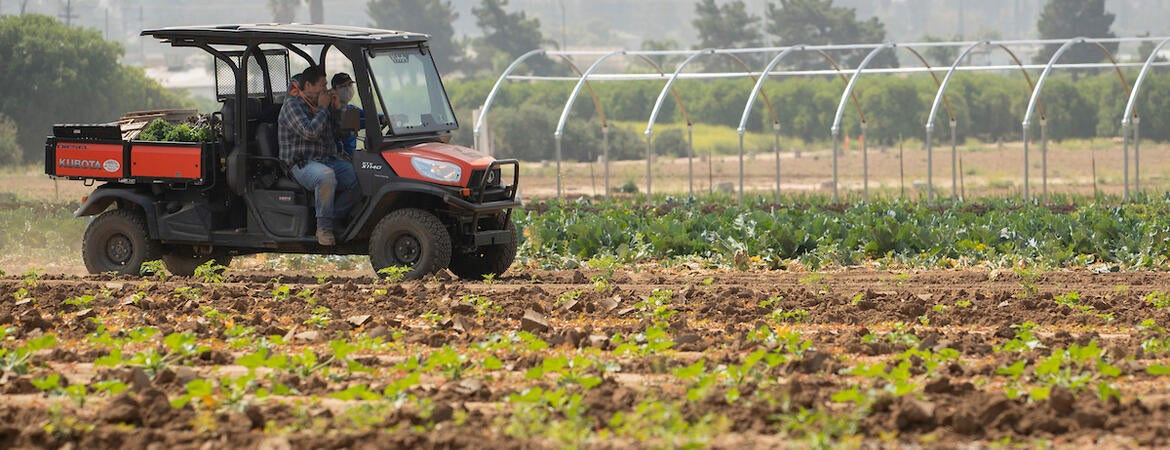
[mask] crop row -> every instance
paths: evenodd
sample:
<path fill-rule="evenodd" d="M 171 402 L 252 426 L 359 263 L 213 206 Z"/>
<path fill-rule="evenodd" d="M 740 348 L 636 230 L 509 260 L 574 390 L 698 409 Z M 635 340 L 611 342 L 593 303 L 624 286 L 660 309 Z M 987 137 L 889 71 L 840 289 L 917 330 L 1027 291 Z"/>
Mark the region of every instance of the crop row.
<path fill-rule="evenodd" d="M 1053 206 L 1015 199 L 985 200 L 937 205 L 894 199 L 848 205 L 832 204 L 816 198 L 801 199 L 794 203 L 774 204 L 761 198 L 745 206 L 726 206 L 730 199 L 707 198 L 702 200 L 665 198 L 651 205 L 628 200 L 541 201 L 530 204 L 527 212 L 516 216 L 524 232 L 520 255 L 549 268 L 572 267 L 588 260 L 606 256 L 620 262 L 702 260 L 719 267 L 783 269 L 796 263 L 809 269 L 854 265 L 876 260 L 881 266 L 940 267 L 969 266 L 1010 267 L 1019 265 L 1053 267 L 1091 267 L 1109 269 L 1161 267 L 1170 255 L 1170 197 L 1160 196 L 1118 205 L 1096 202 L 1089 198 L 1064 199 L 1069 202 Z"/>
<path fill-rule="evenodd" d="M 587 297 L 617 295 L 629 307 L 608 326 L 596 325 L 588 339 L 560 340 L 548 327 L 525 329 L 483 290 L 445 298 L 409 299 L 435 306 L 426 313 L 404 318 L 376 337 L 364 322 L 338 315 L 353 300 L 322 297 L 314 287 L 276 283 L 243 311 L 220 310 L 206 293 L 213 284 L 169 284 L 155 280 L 58 299 L 37 297 L 45 291 L 38 271 L 29 271 L 11 295 L 12 314 L 28 318 L 28 311 L 46 311 L 63 324 L 83 324 L 88 333 L 61 335 L 27 321 L 0 329 L 0 370 L 12 386 L 25 379 L 46 396 L 62 399 L 44 429 L 64 442 L 84 436 L 93 425 L 83 410 L 90 403 L 111 403 L 145 377 L 146 385 L 172 380 L 168 404 L 190 417 L 194 433 L 215 433 L 217 415 L 255 415 L 258 407 L 275 402 L 291 405 L 294 419 L 252 424 L 273 435 L 319 430 L 320 398 L 343 402 L 331 425 L 351 433 L 403 428 L 403 422 L 386 423 L 385 418 L 405 414 L 409 432 L 424 434 L 442 427 L 487 426 L 497 437 L 576 447 L 615 438 L 657 446 L 706 445 L 722 433 L 745 430 L 752 423 L 733 411 L 764 412 L 765 431 L 820 444 L 876 433 L 862 429 L 871 417 L 896 405 L 939 400 L 940 393 L 991 392 L 1023 405 L 1048 405 L 1053 396 L 1091 397 L 1105 403 L 1132 399 L 1131 382 L 1170 374 L 1170 334 L 1151 320 L 1140 325 L 1142 357 L 1112 355 L 1093 337 L 1066 344 L 1043 336 L 1036 323 L 1013 324 L 1007 337 L 986 339 L 995 343 L 990 367 L 979 356 L 919 336 L 954 331 L 930 326 L 930 317 L 970 307 L 970 303 L 938 304 L 914 323 L 898 323 L 855 336 L 857 348 L 881 349 L 876 357 L 859 357 L 826 332 L 807 326 L 809 313 L 775 295 L 746 306 L 763 313 L 757 322 L 711 344 L 702 355 L 675 351 L 704 319 L 693 314 L 693 305 L 668 289 L 623 294 L 604 270 L 592 277 L 592 287 L 567 288 L 541 310 L 556 311 L 558 329 L 582 325 L 571 304 Z M 187 332 L 146 325 L 136 311 L 161 311 L 179 311 L 168 319 L 174 326 L 193 325 Z M 383 281 L 363 291 L 371 304 L 385 304 L 403 292 Z M 899 430 L 940 425 L 942 418 L 901 412 Z M 1045 301 L 1086 314 L 1095 312 L 1073 291 Z M 456 342 L 429 345 L 410 338 L 435 332 L 452 334 Z M 1145 298 L 1152 312 L 1170 308 L 1167 294 L 1155 291 Z M 313 334 L 262 332 L 255 324 L 269 321 Z M 452 320 L 500 324 L 473 334 L 453 326 Z M 443 394 L 487 406 L 454 410 L 440 399 Z M 624 404 L 608 405 L 622 388 L 634 391 Z M 76 363 L 92 364 L 94 376 L 78 376 Z M 67 350 L 75 356 L 69 364 L 58 364 L 53 356 Z M 1024 283 L 1020 298 L 1041 298 Z M 949 381 L 965 373 L 971 385 Z M 484 423 L 469 422 L 476 413 L 487 415 Z"/>

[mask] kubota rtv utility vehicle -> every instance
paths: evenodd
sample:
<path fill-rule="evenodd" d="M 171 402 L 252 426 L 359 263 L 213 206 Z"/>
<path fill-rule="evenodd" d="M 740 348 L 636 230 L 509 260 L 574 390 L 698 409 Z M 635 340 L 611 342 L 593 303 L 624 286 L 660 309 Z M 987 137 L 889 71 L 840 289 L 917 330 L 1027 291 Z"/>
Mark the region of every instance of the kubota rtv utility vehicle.
<path fill-rule="evenodd" d="M 368 254 L 374 271 L 393 266 L 410 268 L 406 278 L 416 278 L 447 268 L 462 278 L 473 279 L 504 272 L 514 260 L 518 236 L 510 212 L 521 204 L 518 196 L 519 164 L 514 160 L 497 160 L 479 151 L 447 143 L 458 125 L 423 34 L 343 26 L 268 24 L 159 28 L 141 32 L 173 46 L 197 48 L 214 56 L 216 97 L 223 107 L 211 116 L 220 132 L 211 142 L 157 142 L 123 138 L 119 126 L 57 125 L 46 143 L 46 173 L 54 177 L 101 182 L 75 214 L 95 217 L 85 232 L 82 255 L 90 273 L 138 274 L 142 263 L 161 258 L 172 273 L 187 276 L 208 259 L 227 266 L 234 255 L 267 252 L 323 254 Z M 286 164 L 278 159 L 276 115 L 289 94 L 290 56 L 325 68 L 329 77 L 341 66 L 357 82 L 354 102 L 364 108 L 364 127 L 354 109 L 342 115 L 340 127 L 356 132 L 359 146 L 351 158 L 360 186 L 352 213 L 338 222 L 336 246 L 320 246 L 315 238 L 314 195 L 290 177 Z"/>

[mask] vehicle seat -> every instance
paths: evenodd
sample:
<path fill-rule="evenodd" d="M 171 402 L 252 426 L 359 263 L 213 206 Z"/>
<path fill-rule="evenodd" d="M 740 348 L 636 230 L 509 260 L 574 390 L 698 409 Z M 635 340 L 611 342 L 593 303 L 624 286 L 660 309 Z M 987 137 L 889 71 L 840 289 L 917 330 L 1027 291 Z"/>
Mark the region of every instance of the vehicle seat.
<path fill-rule="evenodd" d="M 256 129 L 257 149 L 257 155 L 260 160 L 260 169 L 258 178 L 263 188 L 279 190 L 303 190 L 302 186 L 291 178 L 283 161 L 279 161 L 277 125 L 265 122 L 258 124 Z"/>
<path fill-rule="evenodd" d="M 236 139 L 236 130 L 235 105 L 236 101 L 234 97 L 228 97 L 223 100 L 223 105 L 221 111 L 223 134 L 225 140 L 229 143 L 234 143 Z M 248 142 L 250 137 L 254 136 L 255 128 L 261 113 L 262 107 L 259 99 L 251 98 L 246 98 L 246 109 L 248 120 L 248 128 L 245 132 L 243 142 Z"/>

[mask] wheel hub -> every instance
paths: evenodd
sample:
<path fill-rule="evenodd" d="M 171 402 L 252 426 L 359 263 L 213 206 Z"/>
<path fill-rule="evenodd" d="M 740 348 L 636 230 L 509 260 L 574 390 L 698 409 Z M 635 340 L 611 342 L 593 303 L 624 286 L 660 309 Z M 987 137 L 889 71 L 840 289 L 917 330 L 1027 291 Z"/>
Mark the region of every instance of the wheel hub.
<path fill-rule="evenodd" d="M 395 259 L 400 262 L 410 264 L 416 263 L 421 255 L 421 244 L 417 238 L 411 235 L 407 234 L 398 237 L 393 244 L 393 250 Z"/>
<path fill-rule="evenodd" d="M 129 238 L 124 235 L 118 234 L 110 238 L 106 244 L 106 253 L 110 260 L 116 264 L 123 265 L 128 263 L 131 258 L 133 253 L 132 244 Z"/>

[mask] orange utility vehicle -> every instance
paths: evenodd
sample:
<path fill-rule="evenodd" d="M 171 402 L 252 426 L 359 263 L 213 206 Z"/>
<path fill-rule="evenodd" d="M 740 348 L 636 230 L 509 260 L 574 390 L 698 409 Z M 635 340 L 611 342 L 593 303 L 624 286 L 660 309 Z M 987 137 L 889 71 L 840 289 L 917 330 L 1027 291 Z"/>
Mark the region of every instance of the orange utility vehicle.
<path fill-rule="evenodd" d="M 141 32 L 173 46 L 198 48 L 214 57 L 216 97 L 223 107 L 212 116 L 219 134 L 212 142 L 192 143 L 125 140 L 118 125 L 57 125 L 46 143 L 46 173 L 54 177 L 102 183 L 85 200 L 76 216 L 97 216 L 86 229 L 82 253 L 88 271 L 139 274 L 142 263 L 161 258 L 172 273 L 188 276 L 209 259 L 227 266 L 233 256 L 266 252 L 324 254 L 368 254 L 374 271 L 390 267 L 407 267 L 406 277 L 413 279 L 447 268 L 462 278 L 477 279 L 506 271 L 516 254 L 517 234 L 510 212 L 522 204 L 518 198 L 519 162 L 497 159 L 478 151 L 447 143 L 458 124 L 423 34 L 364 28 L 321 25 L 266 24 L 159 28 Z M 314 237 L 314 195 L 291 178 L 285 164 L 278 159 L 276 118 L 290 85 L 290 54 L 301 59 L 305 65 L 345 68 L 357 83 L 355 100 L 372 120 L 361 120 L 352 108 L 342 116 L 340 127 L 357 133 L 358 147 L 351 158 L 361 191 L 350 216 L 339 220 L 337 246 L 320 246 Z"/>

